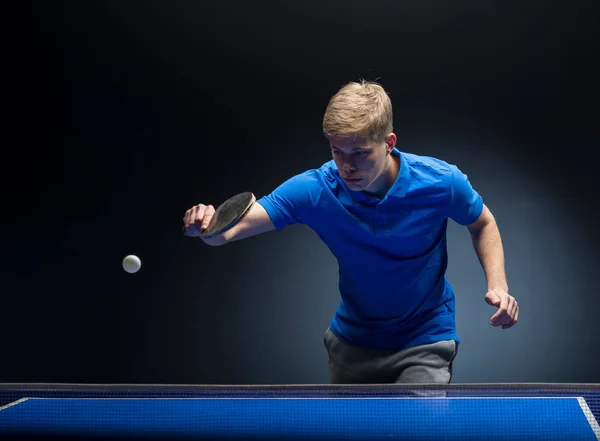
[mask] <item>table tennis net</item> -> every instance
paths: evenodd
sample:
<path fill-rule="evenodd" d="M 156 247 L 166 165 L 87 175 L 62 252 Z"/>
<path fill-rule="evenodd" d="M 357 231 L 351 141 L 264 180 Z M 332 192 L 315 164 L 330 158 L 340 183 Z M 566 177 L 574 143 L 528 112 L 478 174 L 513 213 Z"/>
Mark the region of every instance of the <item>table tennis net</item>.
<path fill-rule="evenodd" d="M 360 385 L 276 385 L 236 386 L 214 385 L 116 385 L 0 384 L 0 439 L 3 433 L 64 436 L 70 430 L 70 435 L 80 435 L 82 439 L 125 439 L 127 434 L 137 439 L 289 439 L 356 439 L 505 440 L 528 439 L 561 440 L 600 439 L 600 385 L 596 384 Z M 24 399 L 29 403 L 17 413 Z M 470 403 L 466 414 L 463 407 L 466 402 Z M 514 432 L 502 433 L 504 427 Z M 497 426 L 497 432 L 488 430 Z"/>

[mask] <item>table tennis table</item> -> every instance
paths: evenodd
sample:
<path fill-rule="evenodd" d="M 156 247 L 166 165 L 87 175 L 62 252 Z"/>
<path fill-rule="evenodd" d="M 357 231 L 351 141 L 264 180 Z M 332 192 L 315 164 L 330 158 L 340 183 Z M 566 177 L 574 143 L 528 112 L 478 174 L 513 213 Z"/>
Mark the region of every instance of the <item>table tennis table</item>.
<path fill-rule="evenodd" d="M 156 439 L 363 440 L 600 440 L 600 385 L 495 384 L 489 385 L 331 385 L 241 386 L 131 385 L 0 384 L 0 439 Z"/>

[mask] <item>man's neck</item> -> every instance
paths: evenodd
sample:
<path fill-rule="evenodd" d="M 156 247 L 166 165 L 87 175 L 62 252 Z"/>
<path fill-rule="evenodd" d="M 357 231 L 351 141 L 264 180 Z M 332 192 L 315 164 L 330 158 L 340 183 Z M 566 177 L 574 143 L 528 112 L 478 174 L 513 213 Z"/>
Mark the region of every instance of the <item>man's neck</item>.
<path fill-rule="evenodd" d="M 364 192 L 374 196 L 375 196 L 381 199 L 386 195 L 395 182 L 399 174 L 399 171 L 401 166 L 400 162 L 400 158 L 394 155 L 390 154 L 386 168 L 384 172 L 380 177 L 381 187 L 374 192 L 366 191 Z"/>

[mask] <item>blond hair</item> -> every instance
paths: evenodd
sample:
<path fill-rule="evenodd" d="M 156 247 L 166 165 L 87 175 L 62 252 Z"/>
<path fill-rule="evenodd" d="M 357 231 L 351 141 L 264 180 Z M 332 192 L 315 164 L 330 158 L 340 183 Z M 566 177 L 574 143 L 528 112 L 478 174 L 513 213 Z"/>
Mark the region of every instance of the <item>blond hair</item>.
<path fill-rule="evenodd" d="M 325 136 L 352 137 L 367 137 L 377 142 L 384 141 L 393 129 L 393 117 L 391 100 L 382 86 L 378 83 L 363 80 L 359 82 L 351 82 L 343 86 L 330 100 L 323 119 L 323 131 Z"/>

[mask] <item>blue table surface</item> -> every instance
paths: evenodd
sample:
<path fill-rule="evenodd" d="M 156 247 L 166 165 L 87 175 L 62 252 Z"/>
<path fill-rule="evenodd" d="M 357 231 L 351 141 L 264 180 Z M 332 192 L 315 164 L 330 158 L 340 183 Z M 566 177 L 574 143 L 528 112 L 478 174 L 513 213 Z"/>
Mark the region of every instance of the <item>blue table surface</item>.
<path fill-rule="evenodd" d="M 175 435 L 179 437 L 230 437 L 270 439 L 289 438 L 303 439 L 433 439 L 456 440 L 482 439 L 489 440 L 539 439 L 550 440 L 600 440 L 600 429 L 581 398 L 486 398 L 392 398 L 25 398 L 0 408 L 0 433 L 101 434 L 136 435 Z"/>

